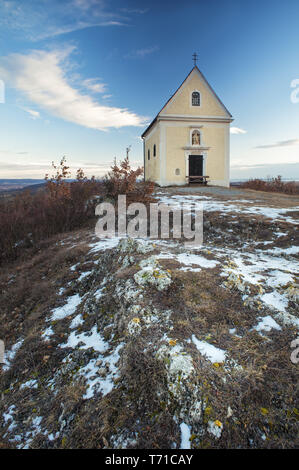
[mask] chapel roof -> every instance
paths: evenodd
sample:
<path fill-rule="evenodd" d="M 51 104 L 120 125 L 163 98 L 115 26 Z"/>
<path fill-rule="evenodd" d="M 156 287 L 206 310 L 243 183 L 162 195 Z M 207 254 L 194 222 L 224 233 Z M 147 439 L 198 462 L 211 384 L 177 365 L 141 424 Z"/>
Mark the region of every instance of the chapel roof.
<path fill-rule="evenodd" d="M 205 82 L 212 93 L 230 117 L 232 117 L 231 113 L 228 110 L 215 92 L 202 73 L 197 66 L 198 65 L 194 65 L 190 72 L 184 80 L 176 90 L 167 101 L 149 125 L 145 130 L 141 136 L 143 138 L 153 126 L 157 121 L 158 117 L 163 110 L 184 84 L 192 73 L 194 72 L 192 71 L 197 71 L 201 76 Z"/>

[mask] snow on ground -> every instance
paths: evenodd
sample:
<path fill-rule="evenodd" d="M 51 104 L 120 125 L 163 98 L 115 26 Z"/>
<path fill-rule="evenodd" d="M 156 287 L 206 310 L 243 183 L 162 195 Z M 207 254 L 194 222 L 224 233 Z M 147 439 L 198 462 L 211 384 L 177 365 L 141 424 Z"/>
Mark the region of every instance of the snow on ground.
<path fill-rule="evenodd" d="M 298 260 L 292 256 L 299 254 L 299 247 L 294 245 L 289 247 L 277 247 L 252 251 L 252 248 L 262 242 L 245 243 L 242 250 L 229 248 L 224 246 L 220 247 L 206 245 L 185 249 L 183 253 L 173 253 L 174 244 L 172 240 L 169 244 L 164 239 L 163 250 L 157 258 L 164 259 L 173 258 L 183 265 L 181 269 L 197 272 L 204 268 L 214 268 L 221 263 L 222 269 L 220 274 L 225 278 L 234 283 L 243 294 L 244 301 L 250 297 L 250 285 L 257 287 L 259 292 L 255 297 L 266 307 L 273 311 L 276 318 L 286 324 L 299 327 L 299 319 L 288 311 L 289 300 L 298 300 L 298 284 L 296 284 L 299 272 Z M 160 202 L 180 207 L 192 204 L 199 209 L 203 206 L 203 211 L 219 211 L 223 214 L 234 212 L 238 214 L 248 214 L 261 215 L 274 221 L 282 221 L 291 224 L 299 224 L 287 213 L 297 211 L 299 207 L 285 208 L 277 208 L 255 205 L 256 201 L 243 200 L 233 201 L 220 201 L 208 196 L 197 196 L 189 194 L 169 196 L 164 194 L 159 198 Z M 273 235 L 278 238 L 287 234 L 277 230 Z M 207 251 L 212 255 L 213 259 L 208 259 L 204 256 Z M 201 253 L 197 254 L 200 249 Z"/>
<path fill-rule="evenodd" d="M 279 254 L 290 255 L 294 255 L 299 253 L 299 246 L 292 246 L 288 248 L 283 248 L 275 247 L 271 249 L 268 250 L 268 253 L 271 253 L 275 255 L 281 255 Z"/>
<path fill-rule="evenodd" d="M 87 271 L 85 272 L 84 272 L 79 276 L 78 281 L 78 282 L 82 282 L 81 281 L 92 273 L 92 271 Z"/>
<path fill-rule="evenodd" d="M 96 351 L 103 352 L 107 350 L 108 346 L 101 336 L 97 331 L 97 327 L 98 326 L 94 325 L 90 332 L 76 333 L 78 332 L 71 332 L 66 343 L 60 345 L 63 349 L 68 347 L 75 348 L 80 343 L 80 348 L 85 349 L 92 348 Z"/>
<path fill-rule="evenodd" d="M 74 330 L 70 333 L 66 342 L 60 345 L 61 348 L 82 349 L 90 349 L 94 352 L 98 353 L 97 358 L 93 357 L 86 365 L 78 370 L 78 375 L 85 377 L 86 388 L 86 392 L 82 398 L 87 399 L 92 398 L 96 392 L 101 392 L 104 396 L 111 391 L 114 385 L 114 381 L 118 376 L 118 369 L 116 365 L 120 358 L 119 353 L 123 346 L 123 343 L 119 344 L 112 352 L 109 344 L 98 331 L 97 325 L 94 325 L 89 331 L 79 332 L 75 329 L 85 322 L 80 312 L 71 322 L 70 328 Z M 104 289 L 105 279 L 101 287 L 95 294 L 95 299 L 99 299 L 102 295 Z M 67 362 L 72 359 L 68 355 L 62 362 Z M 78 306 L 80 302 L 78 298 L 77 301 L 73 302 L 73 306 Z"/>
<path fill-rule="evenodd" d="M 181 440 L 180 449 L 191 449 L 191 441 L 190 443 L 191 432 L 189 426 L 185 423 L 181 423 L 180 427 L 181 433 Z"/>
<path fill-rule="evenodd" d="M 67 299 L 67 303 L 63 306 L 54 309 L 52 312 L 51 320 L 54 321 L 63 319 L 75 313 L 76 309 L 80 303 L 81 303 L 82 299 L 79 294 L 74 294 L 76 295 L 71 296 Z"/>
<path fill-rule="evenodd" d="M 269 315 L 267 316 L 257 318 L 260 320 L 259 323 L 253 328 L 257 331 L 271 331 L 271 329 L 274 329 L 281 330 L 281 328 L 275 320 Z"/>
<path fill-rule="evenodd" d="M 225 362 L 226 356 L 226 352 L 223 350 L 214 346 L 214 345 L 207 343 L 208 342 L 198 340 L 195 335 L 192 335 L 192 341 L 195 345 L 200 353 L 205 356 L 206 356 L 207 359 L 213 363 L 221 363 Z"/>
<path fill-rule="evenodd" d="M 113 389 L 114 385 L 114 380 L 118 378 L 118 369 L 116 365 L 120 358 L 119 352 L 122 348 L 124 344 L 122 343 L 117 346 L 117 348 L 112 353 L 107 356 L 100 356 L 96 359 L 92 359 L 86 366 L 79 370 L 79 374 L 84 376 L 86 380 L 87 389 L 85 394 L 82 398 L 87 399 L 92 398 L 96 392 L 101 392 L 103 396 L 109 393 Z M 99 360 L 105 360 L 105 369 L 103 366 L 99 371 L 99 368 L 97 364 Z M 99 376 L 99 372 L 103 375 Z"/>
<path fill-rule="evenodd" d="M 114 238 L 100 239 L 95 242 L 90 244 L 89 247 L 91 248 L 90 253 L 95 253 L 109 249 L 115 248 L 120 240 L 120 238 L 118 237 L 112 237 Z"/>
<path fill-rule="evenodd" d="M 72 329 L 76 328 L 84 323 L 84 318 L 83 320 L 82 314 L 78 314 L 78 315 L 75 316 L 77 317 L 74 317 L 70 325 L 71 330 Z"/>
<path fill-rule="evenodd" d="M 205 196 L 196 196 L 189 194 L 187 195 L 183 195 L 169 196 L 165 195 L 159 198 L 161 203 L 168 204 L 178 207 L 182 205 L 194 205 L 194 209 L 199 209 L 203 208 L 203 211 L 212 212 L 219 211 L 223 214 L 234 212 L 241 214 L 247 214 L 260 215 L 272 220 L 279 220 L 298 225 L 298 221 L 287 215 L 288 212 L 299 211 L 299 206 L 288 208 L 276 208 L 264 206 L 258 206 L 254 205 L 256 201 L 251 205 L 252 201 L 246 200 L 236 200 L 232 202 L 228 201 L 217 200 L 211 197 Z"/>
<path fill-rule="evenodd" d="M 179 263 L 185 265 L 181 269 L 184 271 L 192 271 L 197 272 L 201 271 L 201 268 L 212 268 L 216 267 L 219 262 L 215 260 L 208 259 L 201 255 L 186 252 L 177 254 L 170 254 L 166 252 L 162 252 L 156 257 L 159 259 L 167 259 L 170 257 L 178 261 Z M 200 266 L 197 268 L 192 266 Z"/>
<path fill-rule="evenodd" d="M 54 334 L 54 332 L 51 326 L 47 327 L 43 332 L 42 335 L 41 335 L 44 340 L 45 341 L 49 341 L 50 337 Z"/>
<path fill-rule="evenodd" d="M 298 245 L 285 248 L 267 248 L 268 241 L 263 242 L 266 249 L 262 250 L 249 251 L 246 244 L 241 250 L 210 245 L 187 248 L 175 240 L 139 240 L 144 253 L 157 246 L 161 248 L 161 252 L 157 255 L 148 258 L 140 263 L 140 269 L 135 278 L 136 284 L 154 283 L 159 291 L 159 286 L 168 286 L 171 282 L 171 275 L 159 265 L 158 260 L 172 258 L 182 265 L 180 270 L 197 272 L 207 269 L 219 268 L 225 282 L 230 278 L 240 290 L 244 301 L 251 296 L 247 286 L 254 286 L 259 288 L 255 298 L 274 313 L 259 316 L 253 329 L 261 334 L 273 330 L 281 331 L 283 323 L 299 327 L 299 319 L 289 312 L 289 300 L 298 296 L 295 285 L 299 272 L 298 260 L 293 256 L 299 253 Z M 124 343 L 113 346 L 106 341 L 95 324 L 89 331 L 77 331 L 85 322 L 81 311 L 76 312 L 83 299 L 78 293 L 67 298 L 65 305 L 52 309 L 50 321 L 58 321 L 74 315 L 70 324 L 70 332 L 68 338 L 60 347 L 64 349 L 68 348 L 72 351 L 80 349 L 91 349 L 91 355 L 87 363 L 76 372 L 85 379 L 86 390 L 83 399 L 89 399 L 99 392 L 104 396 L 111 391 L 119 374 L 118 364 Z M 245 200 L 231 201 L 218 201 L 211 197 L 190 195 L 170 197 L 163 195 L 159 202 L 180 205 L 193 203 L 199 208 L 202 203 L 204 211 L 218 211 L 224 214 L 228 213 L 261 215 L 274 221 L 280 220 L 292 224 L 298 223 L 288 213 L 299 208 L 276 208 L 257 206 L 255 202 Z M 192 359 L 180 345 L 171 346 L 168 340 L 168 345 L 161 346 L 156 357 L 167 358 L 167 369 L 169 377 L 173 378 L 179 374 L 184 378 L 192 374 L 194 370 Z M 201 354 L 212 363 L 229 363 L 229 357 L 226 351 L 198 338 L 193 334 L 190 340 Z M 108 239 L 100 239 L 90 244 L 90 253 L 104 252 L 117 246 L 121 238 L 116 237 Z M 30 431 L 25 436 L 25 447 L 29 447 L 32 440 L 41 430 L 42 417 L 36 416 L 32 419 Z M 183 421 L 180 425 L 181 437 L 180 449 L 191 449 L 191 428 Z M 24 342 L 21 338 L 5 355 L 4 370 L 8 370 L 17 352 Z M 217 439 L 221 437 L 223 425 L 220 421 L 208 421 L 208 432 Z M 15 405 L 11 405 L 3 415 L 4 422 L 9 424 L 8 433 L 16 426 L 14 421 Z M 103 296 L 107 279 L 104 280 L 93 295 L 96 302 Z M 20 389 L 37 388 L 37 380 L 30 379 L 20 385 Z M 43 339 L 47 341 L 54 333 L 52 326 L 48 326 L 42 333 Z M 72 363 L 72 352 L 68 352 L 62 364 Z M 89 271 L 82 273 L 76 282 L 80 282 L 93 272 Z M 277 231 L 273 235 L 280 238 L 285 233 Z M 237 328 L 230 328 L 229 333 L 234 335 Z M 76 270 L 79 262 L 71 267 L 72 272 Z M 17 443 L 21 438 L 17 434 L 14 439 Z M 55 439 L 55 435 L 48 435 L 49 439 Z M 51 383 L 55 389 L 55 377 Z M 64 292 L 63 288 L 59 292 L 60 296 Z M 150 322 L 155 322 L 154 314 Z"/>
<path fill-rule="evenodd" d="M 262 302 L 268 306 L 269 308 L 279 310 L 277 311 L 285 312 L 288 304 L 288 300 L 282 296 L 282 295 L 277 292 L 274 291 L 269 293 L 264 294 L 260 297 Z"/>
<path fill-rule="evenodd" d="M 21 383 L 20 389 L 29 388 L 36 388 L 34 389 L 38 388 L 38 384 L 37 381 L 38 380 L 32 379 L 28 381 L 22 384 Z"/>
<path fill-rule="evenodd" d="M 11 421 L 11 423 L 8 429 L 8 431 L 9 431 L 13 430 L 16 425 L 14 423 L 14 417 L 15 405 L 11 405 L 8 409 L 6 413 L 3 413 L 3 418 L 5 423 L 7 423 Z"/>
<path fill-rule="evenodd" d="M 24 340 L 22 339 L 21 339 L 16 343 L 14 344 L 10 350 L 5 351 L 4 358 L 3 372 L 9 370 L 11 363 L 14 359 L 15 356 L 22 345 Z"/>
<path fill-rule="evenodd" d="M 279 256 L 274 256 L 271 252 L 258 250 L 254 253 L 243 253 L 227 248 L 218 248 L 214 250 L 216 257 L 230 258 L 228 263 L 223 265 L 222 275 L 229 279 L 234 275 L 239 281 L 239 290 L 243 292 L 243 299 L 245 300 L 250 296 L 246 290 L 246 283 L 251 284 L 259 288 L 259 293 L 257 297 L 264 305 L 276 312 L 284 323 L 293 325 L 299 327 L 299 319 L 295 317 L 287 312 L 288 304 L 290 297 L 290 288 L 297 292 L 296 279 L 299 273 L 299 265 L 297 259 L 290 257 L 286 258 Z"/>
<path fill-rule="evenodd" d="M 103 288 L 99 288 L 95 293 L 95 297 L 97 301 L 98 300 L 103 296 L 104 291 L 104 287 L 101 287 Z"/>

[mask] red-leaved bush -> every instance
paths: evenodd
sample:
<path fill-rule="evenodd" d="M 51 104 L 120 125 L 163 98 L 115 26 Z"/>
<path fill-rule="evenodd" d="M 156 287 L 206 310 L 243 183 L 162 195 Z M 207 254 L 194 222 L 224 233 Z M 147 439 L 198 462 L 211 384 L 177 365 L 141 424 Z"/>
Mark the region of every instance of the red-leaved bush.
<path fill-rule="evenodd" d="M 129 161 L 128 155 L 118 166 L 115 161 L 113 166 L 111 167 L 111 171 L 104 177 L 104 190 L 105 196 L 116 201 L 119 195 L 126 195 L 128 203 L 136 201 L 146 203 L 151 201 L 154 188 L 154 183 L 149 181 L 138 181 L 138 179 L 143 173 L 143 168 L 139 167 L 135 170 L 132 169 Z"/>

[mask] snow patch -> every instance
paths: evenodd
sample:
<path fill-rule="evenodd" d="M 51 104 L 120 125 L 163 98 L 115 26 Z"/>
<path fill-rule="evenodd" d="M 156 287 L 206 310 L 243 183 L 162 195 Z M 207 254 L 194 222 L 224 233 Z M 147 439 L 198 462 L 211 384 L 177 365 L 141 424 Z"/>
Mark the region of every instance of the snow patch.
<path fill-rule="evenodd" d="M 108 345 L 97 331 L 97 327 L 98 326 L 94 325 L 90 332 L 84 332 L 79 334 L 75 332 L 73 332 L 69 335 L 67 343 L 61 344 L 60 347 L 65 348 L 69 347 L 74 348 L 80 344 L 80 348 L 84 349 L 93 348 L 95 351 L 102 352 L 106 351 L 108 349 Z"/>
<path fill-rule="evenodd" d="M 4 359 L 3 371 L 8 371 L 11 366 L 12 361 L 13 363 L 14 358 L 18 351 L 21 347 L 24 341 L 23 338 L 16 343 L 14 344 L 10 350 L 6 351 L 5 350 Z"/>
<path fill-rule="evenodd" d="M 181 440 L 180 449 L 191 449 L 191 440 L 190 442 L 191 433 L 190 429 L 186 423 L 181 423 L 180 427 L 181 433 Z"/>
<path fill-rule="evenodd" d="M 274 329 L 281 330 L 281 328 L 279 324 L 270 316 L 269 315 L 267 316 L 257 318 L 260 320 L 258 324 L 252 329 L 255 329 L 257 331 L 271 331 L 271 329 Z"/>
<path fill-rule="evenodd" d="M 76 309 L 81 302 L 81 298 L 79 294 L 75 294 L 67 299 L 67 303 L 63 306 L 56 308 L 52 311 L 52 315 L 51 319 L 52 321 L 59 320 L 63 319 L 75 313 Z"/>
<path fill-rule="evenodd" d="M 205 356 L 206 356 L 207 359 L 213 363 L 221 363 L 225 362 L 226 357 L 226 353 L 225 351 L 210 344 L 204 341 L 201 341 L 197 339 L 195 335 L 192 335 L 192 341 L 195 345 L 200 353 Z"/>

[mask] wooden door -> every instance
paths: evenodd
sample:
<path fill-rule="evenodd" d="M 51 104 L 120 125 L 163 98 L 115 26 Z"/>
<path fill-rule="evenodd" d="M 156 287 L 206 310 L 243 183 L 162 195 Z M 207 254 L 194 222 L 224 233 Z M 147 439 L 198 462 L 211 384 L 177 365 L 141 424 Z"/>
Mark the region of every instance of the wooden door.
<path fill-rule="evenodd" d="M 201 155 L 189 155 L 189 176 L 203 176 L 203 156 Z"/>

